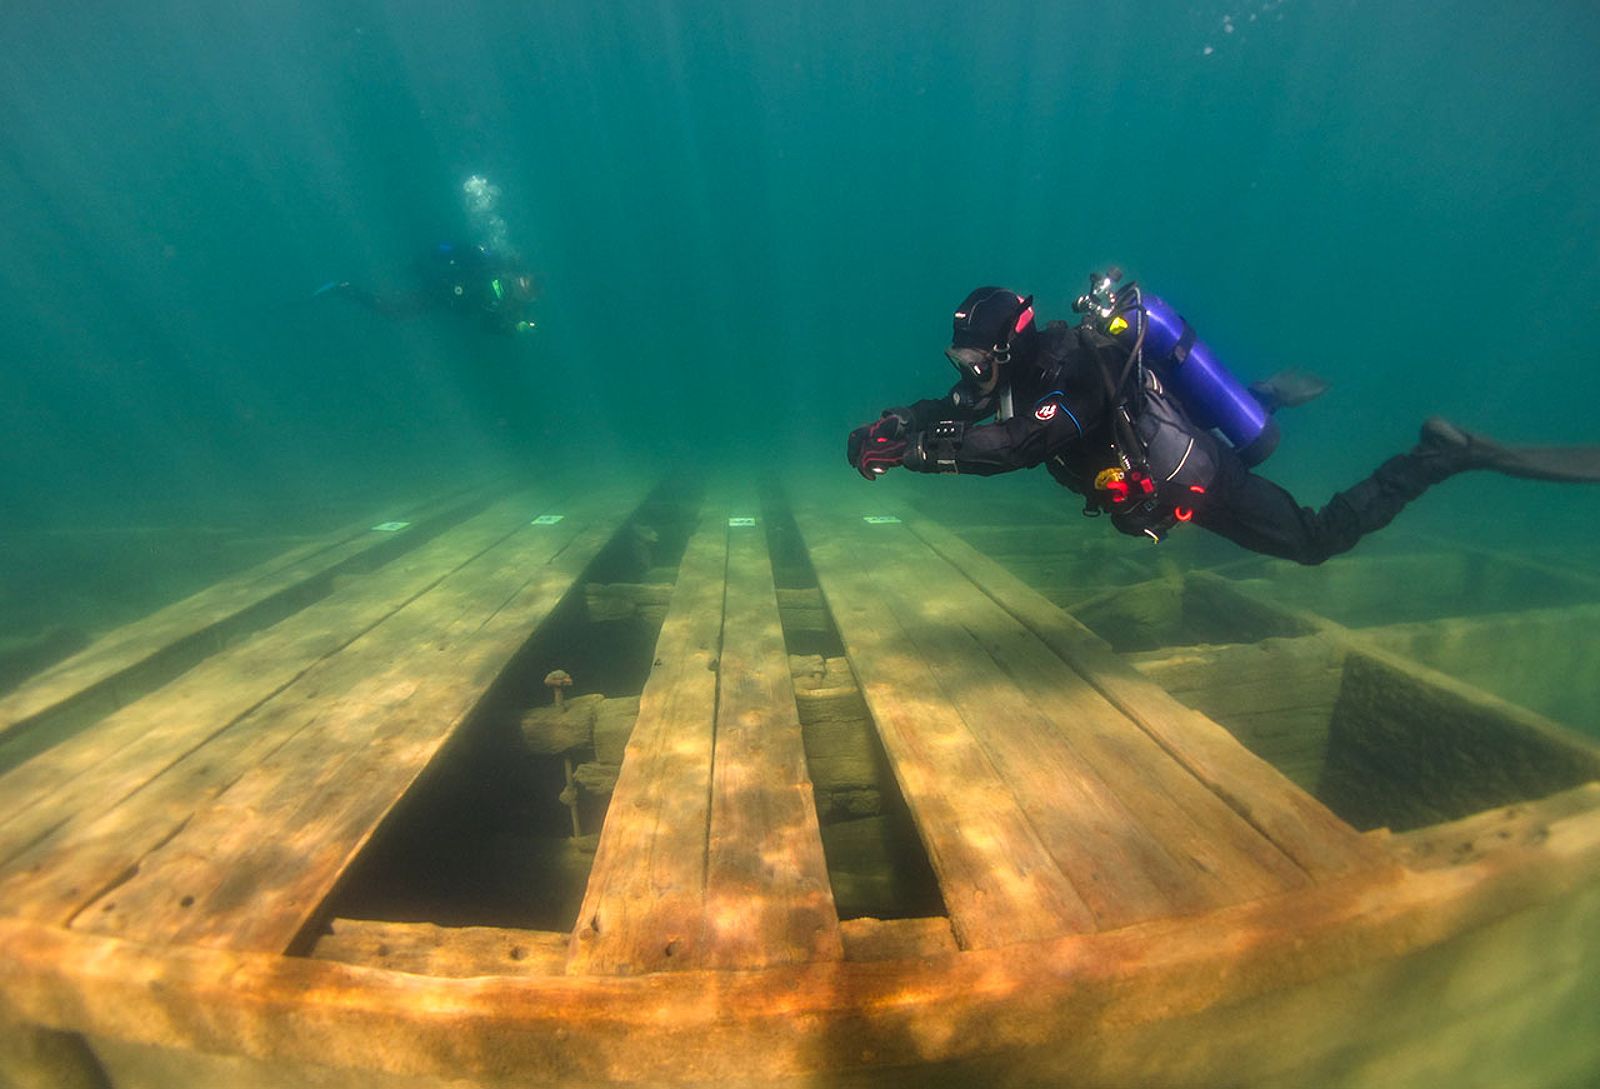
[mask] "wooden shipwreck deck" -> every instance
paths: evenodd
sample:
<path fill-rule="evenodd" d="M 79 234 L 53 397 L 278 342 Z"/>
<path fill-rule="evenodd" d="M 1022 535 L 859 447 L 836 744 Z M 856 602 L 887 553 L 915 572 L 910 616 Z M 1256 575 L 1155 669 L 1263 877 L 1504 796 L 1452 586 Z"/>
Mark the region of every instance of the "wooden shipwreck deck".
<path fill-rule="evenodd" d="M 1404 1084 L 1409 1071 L 1445 1072 L 1458 1085 L 1495 1083 L 1534 1021 L 1589 1008 L 1600 958 L 1600 747 L 1567 724 L 1593 724 L 1600 580 L 1524 560 L 1414 547 L 1306 572 L 1232 554 L 1091 541 L 1066 519 L 991 512 L 981 521 L 872 490 L 655 489 L 626 480 L 444 495 L 301 547 L 116 632 L 0 697 L 0 1066 L 20 1084 L 352 1085 L 901 1084 L 1197 1085 Z M 496 913 L 457 890 L 449 912 L 385 903 L 385 887 L 419 884 L 415 828 L 448 824 L 494 765 L 544 770 L 553 786 L 505 851 L 557 908 Z M 1590 1038 L 1547 1056 L 1559 1074 L 1600 1064 Z M 1433 1002 L 1419 964 L 1461 973 L 1448 1002 Z M 1490 1040 L 1448 1060 L 1417 1039 Z M 577 679 L 554 707 L 540 680 L 559 667 Z M 1485 1034 L 1487 1010 L 1511 996 L 1527 1008 Z M 1536 957 L 1524 933 L 1564 935 Z"/>

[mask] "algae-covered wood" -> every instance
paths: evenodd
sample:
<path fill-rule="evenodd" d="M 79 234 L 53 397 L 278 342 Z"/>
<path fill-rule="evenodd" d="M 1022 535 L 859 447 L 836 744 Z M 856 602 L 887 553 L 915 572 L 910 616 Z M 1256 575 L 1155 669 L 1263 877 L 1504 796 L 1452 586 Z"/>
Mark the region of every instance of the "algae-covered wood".
<path fill-rule="evenodd" d="M 1093 684 L 1107 698 L 1147 732 L 1163 748 L 1309 874 L 1320 879 L 1388 863 L 1388 859 L 1317 800 L 1243 746 L 1222 727 L 1181 704 L 1160 687 L 1142 677 L 1090 631 L 948 531 L 923 519 L 910 519 L 913 530 L 962 571 L 968 573 L 983 590 Z"/>
<path fill-rule="evenodd" d="M 842 516 L 831 526 L 823 515 L 809 514 L 801 521 L 816 558 L 828 540 L 842 542 L 851 565 L 817 558 L 819 577 L 830 600 L 849 603 L 871 593 L 880 612 L 898 625 L 897 642 L 926 661 L 939 696 L 955 712 L 1000 779 L 999 796 L 1012 799 L 1058 870 L 1093 914 L 1093 927 L 1104 929 L 1165 915 L 1189 913 L 1296 887 L 1308 881 L 1304 872 L 1168 755 L 1093 687 L 903 525 Z M 873 650 L 851 643 L 860 621 L 852 614 L 838 620 L 855 663 L 865 679 L 875 668 Z M 938 835 L 907 793 L 925 836 Z"/>
<path fill-rule="evenodd" d="M 538 510 L 536 496 L 527 493 L 502 501 L 415 550 L 346 585 L 247 640 L 220 651 L 180 677 L 0 777 L 0 862 L 6 863 L 0 890 L 22 869 L 49 875 L 57 871 L 37 853 L 48 848 L 43 839 L 82 832 L 86 823 L 158 779 L 169 785 L 179 809 L 177 824 L 188 818 L 195 793 L 220 789 L 265 756 L 305 723 L 280 704 L 259 720 L 252 714 L 297 680 L 310 692 L 322 670 L 341 675 L 347 685 L 368 667 L 349 668 L 338 652 L 451 573 L 520 528 Z M 60 852 L 79 863 L 84 857 L 83 840 L 100 841 L 119 853 L 132 830 L 122 825 L 88 834 Z M 92 892 L 127 864 L 122 858 L 104 875 L 59 883 L 69 899 Z M 163 840 L 177 823 L 163 818 L 143 849 Z M 14 861 L 23 850 L 35 856 L 23 862 Z"/>
<path fill-rule="evenodd" d="M 569 971 L 579 974 L 622 974 L 701 967 L 744 968 L 841 956 L 842 948 L 820 840 L 764 532 L 759 524 L 730 525 L 729 508 L 720 502 L 709 506 L 687 548 L 656 649 L 655 663 L 612 797 L 574 937 Z"/>
<path fill-rule="evenodd" d="M 695 964 L 700 952 L 717 682 L 716 665 L 721 640 L 727 549 L 726 515 L 718 509 L 702 517 L 680 563 L 677 584 L 657 642 L 654 663 L 614 789 L 572 943 L 568 970 L 576 974 L 633 974 Z"/>
<path fill-rule="evenodd" d="M 703 960 L 706 967 L 755 968 L 771 964 L 841 957 L 843 950 L 819 829 L 764 529 L 759 524 L 730 527 L 724 621 L 719 662 Z"/>
<path fill-rule="evenodd" d="M 18 915 L 136 934 L 151 940 L 205 941 L 282 950 L 316 907 L 346 861 L 492 679 L 494 670 L 562 596 L 625 514 L 632 500 L 617 494 L 553 526 L 528 525 L 539 509 L 528 496 L 512 498 L 433 542 L 397 569 L 384 568 L 280 626 L 284 637 L 345 645 L 280 691 L 255 696 L 258 706 L 239 717 L 206 717 L 214 703 L 190 694 L 185 678 L 158 704 L 173 735 L 157 747 L 109 755 L 94 770 L 97 781 L 119 785 L 61 815 L 59 825 L 0 872 L 0 898 Z M 232 669 L 249 675 L 250 643 L 229 654 Z M 389 615 L 374 618 L 368 611 L 378 602 L 391 603 Z"/>
<path fill-rule="evenodd" d="M 183 653 L 184 645 L 208 636 L 214 641 L 238 628 L 244 617 L 277 599 L 291 596 L 314 580 L 323 578 L 370 553 L 389 548 L 437 520 L 447 521 L 472 508 L 475 492 L 458 492 L 408 506 L 383 508 L 350 525 L 296 547 L 110 633 L 0 698 L 0 736 L 93 697 L 103 690 L 121 686 L 105 700 L 108 712 L 204 655 L 203 648 Z M 134 681 L 128 678 L 140 670 L 160 675 Z"/>
<path fill-rule="evenodd" d="M 0 1073 L 119 1088 L 192 1084 L 397 1089 L 617 1086 L 1112 1085 L 1154 1089 L 1517 1084 L 1530 1050 L 1557 1085 L 1581 1085 L 1600 1064 L 1600 1042 L 1583 1031 L 1600 996 L 1600 784 L 1534 797 L 1600 770 L 1593 747 L 1542 719 L 1404 661 L 1363 637 L 1217 580 L 1176 572 L 1138 589 L 1176 609 L 1237 610 L 1259 620 L 1243 645 L 1169 648 L 1138 660 L 1226 716 L 1265 714 L 1273 679 L 1313 682 L 1319 707 L 1345 688 L 1329 743 L 1396 764 L 1386 789 L 1466 811 L 1491 795 L 1516 804 L 1410 833 L 1358 835 L 1035 593 L 941 528 L 916 517 L 870 525 L 844 502 L 800 511 L 797 522 L 822 589 L 774 590 L 765 524 L 728 526 L 721 503 L 708 508 L 684 558 L 643 700 L 605 700 L 645 712 L 623 766 L 650 771 L 619 787 L 589 892 L 663 911 L 620 918 L 606 960 L 584 961 L 573 934 L 364 918 L 307 926 L 332 909 L 324 888 L 497 675 L 496 660 L 542 609 L 531 526 L 470 540 L 489 523 L 464 523 L 411 555 L 439 568 L 410 594 L 212 732 L 199 728 L 208 694 L 174 679 L 149 750 L 107 718 L 104 760 L 44 768 L 32 798 L 46 808 L 55 783 L 75 805 L 38 825 L 0 872 Z M 866 731 L 870 712 L 936 869 L 950 917 L 836 919 L 830 910 L 801 750 L 791 662 L 822 710 Z M 563 646 L 582 591 L 580 555 L 593 555 L 628 503 L 574 498 L 545 539 L 573 604 L 542 637 Z M 393 559 L 333 593 L 354 610 L 403 567 Z M 128 759 L 137 771 L 98 800 L 78 780 Z M 518 734 L 510 704 L 459 740 Z M 589 729 L 597 760 L 618 761 L 626 727 L 601 740 L 598 720 Z M 305 609 L 282 629 L 357 615 Z M 590 574 L 627 579 L 618 546 Z M 202 872 L 217 884 L 187 905 L 181 888 Z M 779 573 L 790 587 L 809 570 L 786 550 Z M 1210 693 L 1203 675 L 1221 668 L 1242 682 Z M 252 938 L 257 904 L 272 941 Z M 249 683 L 240 664 L 213 676 Z M 790 543 L 780 510 L 771 538 Z M 605 622 L 639 624 L 639 609 Z"/>
<path fill-rule="evenodd" d="M 247 770 L 168 842 L 140 860 L 138 873 L 91 904 L 74 925 L 149 941 L 275 951 L 288 948 L 380 821 L 465 719 L 509 659 L 575 586 L 639 499 L 637 493 L 600 491 L 555 507 L 563 519 L 554 525 L 524 523 L 516 532 L 477 555 L 343 651 L 365 665 L 363 676 L 342 692 L 317 681 L 305 692 L 292 688 L 283 694 L 306 723 L 266 760 Z"/>
<path fill-rule="evenodd" d="M 867 565 L 884 557 L 860 552 L 862 541 L 839 529 L 836 517 L 806 509 L 797 518 L 811 558 L 901 790 L 912 811 L 958 940 L 964 948 L 983 948 L 1095 929 L 1093 912 L 1054 863 L 1022 807 L 959 711 L 941 698 L 938 680 L 866 572 Z"/>
<path fill-rule="evenodd" d="M 186 1057 L 232 1056 L 259 1062 L 260 1085 L 359 1084 L 377 1087 L 522 1084 L 543 1086 L 660 1085 L 1117 1085 L 1146 1089 L 1339 1084 L 1358 1089 L 1404 1084 L 1497 1085 L 1525 1061 L 1526 1045 L 1593 1013 L 1600 914 L 1600 814 L 1591 802 L 1539 817 L 1528 834 L 1414 873 L 1371 872 L 1196 916 L 997 950 L 777 966 L 754 972 L 669 972 L 633 978 L 511 975 L 442 979 L 348 964 L 191 948 L 169 949 L 0 918 L 0 986 L 13 1017 L 107 1041 L 168 1050 L 178 1071 Z M 1600 1054 L 1593 1034 L 1560 1033 L 1561 1070 L 1591 1071 Z M 1463 1023 L 1487 1046 L 1419 1055 L 1407 1050 L 1449 1032 L 1453 1046 Z M 1442 1082 L 1388 1080 L 1384 1075 L 1429 1057 Z"/>

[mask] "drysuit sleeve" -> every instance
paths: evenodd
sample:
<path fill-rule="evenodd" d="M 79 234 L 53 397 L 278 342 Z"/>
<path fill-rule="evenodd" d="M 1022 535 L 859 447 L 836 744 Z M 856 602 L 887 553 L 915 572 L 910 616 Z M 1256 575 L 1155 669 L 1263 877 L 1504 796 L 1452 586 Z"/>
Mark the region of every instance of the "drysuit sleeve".
<path fill-rule="evenodd" d="M 918 432 L 903 461 L 904 467 L 917 472 L 992 475 L 1035 466 L 1083 439 L 1083 406 L 1072 404 L 1065 395 L 1057 391 L 1004 422 L 968 426 L 961 420 L 939 420 Z"/>
<path fill-rule="evenodd" d="M 950 420 L 973 423 L 993 415 L 997 408 L 996 397 L 983 395 L 968 383 L 964 381 L 956 384 L 944 397 L 920 400 L 898 411 L 909 415 L 909 431 L 922 431 L 941 421 Z"/>

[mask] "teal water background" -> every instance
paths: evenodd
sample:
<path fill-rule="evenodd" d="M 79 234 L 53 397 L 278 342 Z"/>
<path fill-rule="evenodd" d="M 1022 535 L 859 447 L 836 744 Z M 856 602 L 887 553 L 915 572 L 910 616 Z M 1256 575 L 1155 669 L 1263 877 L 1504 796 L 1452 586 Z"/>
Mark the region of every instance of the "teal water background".
<path fill-rule="evenodd" d="M 695 457 L 732 465 L 778 457 L 843 473 L 842 433 L 883 406 L 943 391 L 952 376 L 941 356 L 951 308 L 977 282 L 1000 282 L 1037 294 L 1042 316 L 1064 316 L 1088 269 L 1116 261 L 1180 307 L 1244 377 L 1295 363 L 1335 383 L 1327 399 L 1294 415 L 1271 473 L 1316 504 L 1407 443 L 1432 410 L 1512 438 L 1594 439 L 1600 282 L 1600 10 L 1586 4 L 1304 2 L 1119 4 L 753 3 L 154 3 L 13 4 L 0 54 L 0 500 L 12 525 L 304 501 L 487 466 Z M 534 336 L 502 343 L 445 316 L 396 325 L 308 293 L 329 278 L 398 286 L 418 249 L 467 234 L 459 187 L 476 173 L 499 185 L 510 238 L 546 282 Z M 1596 526 L 1600 494 L 1481 480 L 1430 502 L 1417 518 L 1572 538 Z"/>

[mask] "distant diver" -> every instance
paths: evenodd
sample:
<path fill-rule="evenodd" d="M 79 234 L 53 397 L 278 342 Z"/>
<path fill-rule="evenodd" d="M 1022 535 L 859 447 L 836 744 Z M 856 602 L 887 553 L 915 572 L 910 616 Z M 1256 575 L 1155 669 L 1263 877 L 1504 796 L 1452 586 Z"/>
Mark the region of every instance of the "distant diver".
<path fill-rule="evenodd" d="M 500 211 L 501 189 L 482 175 L 474 174 L 463 180 L 460 191 L 468 236 L 478 241 L 470 244 L 443 242 L 419 255 L 415 264 L 415 288 L 400 293 L 380 294 L 345 281 L 328 282 L 314 292 L 314 296 L 337 294 L 389 319 L 404 319 L 431 312 L 449 312 L 475 318 L 486 331 L 507 337 L 530 332 L 535 328 L 530 309 L 538 294 L 538 283 L 520 259 L 509 239 L 508 226 Z"/>
<path fill-rule="evenodd" d="M 449 312 L 476 319 L 487 332 L 509 336 L 531 332 L 535 327 L 530 311 L 539 291 L 536 279 L 520 262 L 484 244 L 468 245 L 441 243 L 420 255 L 415 264 L 416 287 L 408 291 L 381 294 L 345 281 L 331 281 L 316 289 L 313 296 L 338 295 L 387 318 L 401 320 L 432 312 Z"/>
<path fill-rule="evenodd" d="M 1489 470 L 1526 479 L 1600 483 L 1600 446 L 1508 446 L 1432 416 L 1412 451 L 1389 458 L 1366 479 L 1337 494 L 1320 510 L 1302 507 L 1287 490 L 1253 471 L 1278 445 L 1275 410 L 1309 401 L 1326 387 L 1312 376 L 1287 371 L 1246 389 L 1233 378 L 1175 309 L 1112 270 L 1090 276 L 1090 290 L 1073 305 L 1084 318 L 1077 327 L 1058 320 L 1036 328 L 1031 297 L 990 285 L 973 290 L 955 311 L 948 358 L 961 376 L 947 396 L 884 410 L 879 419 L 849 433 L 847 459 L 869 481 L 898 466 L 917 472 L 988 475 L 1044 465 L 1057 482 L 1084 497 L 1086 515 L 1108 515 L 1118 531 L 1160 540 L 1178 524 L 1191 522 L 1255 552 L 1312 565 L 1349 550 L 1365 535 L 1381 529 L 1429 487 L 1465 470 Z"/>

